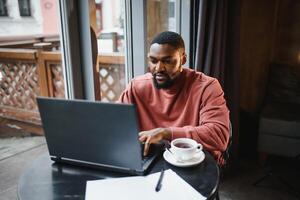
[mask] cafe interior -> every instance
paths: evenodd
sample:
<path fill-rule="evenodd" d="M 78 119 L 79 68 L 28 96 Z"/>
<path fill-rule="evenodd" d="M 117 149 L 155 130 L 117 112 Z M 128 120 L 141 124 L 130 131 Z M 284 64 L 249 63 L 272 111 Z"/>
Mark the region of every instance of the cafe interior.
<path fill-rule="evenodd" d="M 36 98 L 41 97 L 68 100 L 75 99 L 108 103 L 116 103 L 122 92 L 133 78 L 148 72 L 147 56 L 152 38 L 161 31 L 171 31 L 179 33 L 184 38 L 187 61 L 184 67 L 199 71 L 218 80 L 223 90 L 227 106 L 230 112 L 230 138 L 226 149 L 223 153 L 227 165 L 219 167 L 206 150 L 204 160 L 193 167 L 174 167 L 167 163 L 162 164 L 167 168 L 161 190 L 167 187 L 168 177 L 172 175 L 168 170 L 172 170 L 186 181 L 181 189 L 177 186 L 184 199 L 261 200 L 300 200 L 300 30 L 300 1 L 296 0 L 105 0 L 90 0 L 86 1 L 74 0 L 0 0 L 0 199 L 94 199 L 87 187 L 87 181 L 92 180 L 117 176 L 105 173 L 98 176 L 86 169 L 61 166 L 50 160 L 48 146 Z M 61 186 L 58 182 L 66 179 L 70 188 Z M 196 192 L 192 198 L 188 198 L 192 187 Z M 132 199 L 127 192 L 123 199 Z M 185 179 L 190 171 L 194 175 Z M 77 147 L 84 151 L 84 145 Z M 114 186 L 116 193 L 120 187 Z M 104 199 L 111 199 L 103 194 Z M 113 122 L 118 127 L 118 121 Z M 164 156 L 159 162 L 164 162 Z"/>

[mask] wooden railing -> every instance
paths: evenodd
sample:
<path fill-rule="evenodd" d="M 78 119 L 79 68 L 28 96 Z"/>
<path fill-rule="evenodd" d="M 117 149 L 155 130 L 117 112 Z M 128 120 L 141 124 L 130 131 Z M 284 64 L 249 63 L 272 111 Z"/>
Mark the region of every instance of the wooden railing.
<path fill-rule="evenodd" d="M 18 49 L 0 49 L 0 117 L 2 117 L 35 124 L 40 124 L 40 119 L 37 108 L 36 97 L 40 95 L 50 97 L 65 98 L 64 80 L 61 62 L 61 56 L 60 52 L 53 52 L 40 50 Z M 99 75 L 101 90 L 101 101 L 116 101 L 121 92 L 125 88 L 124 61 L 124 56 L 120 54 L 107 54 L 105 55 L 98 55 L 97 70 Z"/>
<path fill-rule="evenodd" d="M 124 55 L 123 55 L 119 53 L 113 53 L 109 54 L 102 54 L 98 55 L 97 64 L 97 70 L 100 79 L 101 101 L 112 102 L 116 101 L 120 95 L 121 93 L 125 88 L 125 64 L 124 66 L 125 60 Z"/>
<path fill-rule="evenodd" d="M 0 48 L 16 48 L 21 49 L 19 48 L 29 49 L 33 49 L 35 48 L 35 44 L 42 43 L 49 43 L 48 47 L 46 47 L 50 50 L 55 49 L 60 49 L 60 40 L 59 35 L 55 34 L 46 35 L 42 34 L 44 35 L 32 35 L 22 36 L 24 35 L 16 36 L 1 36 L 0 44 Z"/>

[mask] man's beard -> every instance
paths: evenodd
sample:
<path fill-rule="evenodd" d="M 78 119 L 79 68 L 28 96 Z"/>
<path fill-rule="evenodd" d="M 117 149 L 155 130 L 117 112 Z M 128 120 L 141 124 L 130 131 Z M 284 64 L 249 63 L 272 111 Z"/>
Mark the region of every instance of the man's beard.
<path fill-rule="evenodd" d="M 162 74 L 166 77 L 166 81 L 162 83 L 158 83 L 156 79 L 156 77 L 157 73 L 154 73 L 153 76 L 153 80 L 154 86 L 158 89 L 165 89 L 171 87 L 174 83 L 175 82 L 173 79 L 172 80 L 168 74 L 164 73 Z"/>

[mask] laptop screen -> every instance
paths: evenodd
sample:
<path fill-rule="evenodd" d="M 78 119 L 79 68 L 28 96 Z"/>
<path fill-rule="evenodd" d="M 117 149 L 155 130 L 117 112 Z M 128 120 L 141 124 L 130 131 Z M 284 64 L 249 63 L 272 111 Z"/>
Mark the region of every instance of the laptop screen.
<path fill-rule="evenodd" d="M 141 148 L 138 139 L 138 124 L 134 105 L 126 104 L 118 104 L 98 102 L 94 102 L 83 100 L 68 100 L 48 98 L 37 98 L 40 113 L 47 143 L 50 155 L 55 157 L 64 158 L 105 165 L 139 170 L 142 169 L 141 158 Z"/>

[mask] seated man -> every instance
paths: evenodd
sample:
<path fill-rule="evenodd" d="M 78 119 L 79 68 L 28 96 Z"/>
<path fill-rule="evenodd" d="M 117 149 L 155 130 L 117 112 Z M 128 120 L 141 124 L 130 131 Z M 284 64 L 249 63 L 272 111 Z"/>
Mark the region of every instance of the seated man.
<path fill-rule="evenodd" d="M 219 83 L 216 79 L 187 68 L 183 68 L 187 58 L 185 51 L 184 41 L 180 35 L 174 32 L 167 31 L 159 34 L 152 40 L 148 56 L 150 73 L 136 77 L 130 83 L 126 89 L 121 95 L 119 101 L 125 103 L 131 103 L 136 105 L 141 132 L 139 134 L 139 141 L 145 142 L 144 155 L 148 153 L 150 144 L 159 142 L 161 140 L 170 140 L 183 137 L 191 138 L 202 144 L 204 149 L 210 152 L 215 158 L 219 164 L 223 164 L 223 160 L 221 154 L 226 148 L 229 140 L 229 112 L 227 108 L 222 89 Z"/>

